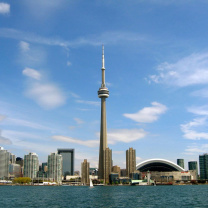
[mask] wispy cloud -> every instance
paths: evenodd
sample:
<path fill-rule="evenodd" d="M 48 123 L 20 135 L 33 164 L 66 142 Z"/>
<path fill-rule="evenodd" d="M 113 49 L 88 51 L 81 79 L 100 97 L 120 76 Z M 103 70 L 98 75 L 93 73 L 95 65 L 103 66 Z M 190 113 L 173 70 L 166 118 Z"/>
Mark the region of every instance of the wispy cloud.
<path fill-rule="evenodd" d="M 6 117 L 5 115 L 1 115 L 0 113 L 0 122 L 4 120 Z"/>
<path fill-rule="evenodd" d="M 34 79 L 29 82 L 27 88 L 25 92 L 26 96 L 27 96 L 32 99 L 39 105 L 44 108 L 48 109 L 52 109 L 62 105 L 65 104 L 65 100 L 66 100 L 64 93 L 54 84 L 50 83 L 47 81 L 44 82 L 44 80 L 38 80 L 43 76 L 37 70 L 28 68 L 26 68 L 23 70 L 23 74 L 26 75 L 26 76 Z"/>
<path fill-rule="evenodd" d="M 0 145 L 4 144 L 2 145 L 8 145 L 12 144 L 12 141 L 11 140 L 7 138 L 2 136 L 1 133 L 1 129 L 0 132 Z"/>
<path fill-rule="evenodd" d="M 191 93 L 192 96 L 203 97 L 204 98 L 208 98 L 208 88 L 203 88 L 205 89 L 196 90 Z"/>
<path fill-rule="evenodd" d="M 100 102 L 94 101 L 90 101 L 80 100 L 76 100 L 77 103 L 81 103 L 89 105 L 100 106 Z"/>
<path fill-rule="evenodd" d="M 129 42 L 137 42 L 142 43 L 145 41 L 149 41 L 150 38 L 147 38 L 146 36 L 136 33 L 132 32 L 120 31 L 110 31 L 100 34 L 93 35 L 85 37 L 81 37 L 73 40 L 67 40 L 67 41 L 62 39 L 50 37 L 43 37 L 33 33 L 30 33 L 10 28 L 1 28 L 0 31 L 0 37 L 2 37 L 14 39 L 22 41 L 31 43 L 35 43 L 54 46 L 60 46 L 65 48 L 72 47 L 77 47 L 85 45 L 99 46 L 103 44 L 113 44 Z"/>
<path fill-rule="evenodd" d="M 154 82 L 157 83 L 162 83 L 175 86 L 182 87 L 199 84 L 207 84 L 208 82 L 208 53 L 199 53 L 197 54 L 193 54 L 184 58 L 181 59 L 174 63 L 170 63 L 166 62 L 159 65 L 157 68 L 158 73 L 154 75 L 149 76 L 149 80 Z"/>
<path fill-rule="evenodd" d="M 52 136 L 52 139 L 59 141 L 67 142 L 69 143 L 73 143 L 86 146 L 89 147 L 97 147 L 99 144 L 99 140 L 89 140 L 85 141 L 77 139 L 71 137 L 56 135 L 58 136 L 54 135 L 56 136 Z"/>
<path fill-rule="evenodd" d="M 81 124 L 85 122 L 79 118 L 74 118 L 74 120 L 75 120 L 77 124 Z"/>
<path fill-rule="evenodd" d="M 30 50 L 30 44 L 24 41 L 20 41 L 19 45 L 21 50 L 23 51 L 21 52 L 26 52 Z"/>
<path fill-rule="evenodd" d="M 0 6 L 0 14 L 6 14 L 10 13 L 10 5 L 6 3 L 2 3 L 1 1 Z"/>
<path fill-rule="evenodd" d="M 199 156 L 197 155 L 202 154 L 208 152 L 208 144 L 196 145 L 198 144 L 195 144 L 187 146 L 186 150 L 185 148 L 185 153 L 183 154 L 190 155 L 195 155 Z"/>
<path fill-rule="evenodd" d="M 152 106 L 150 107 L 146 107 L 136 113 L 132 114 L 123 114 L 124 116 L 133 120 L 137 122 L 146 123 L 151 123 L 158 120 L 160 115 L 165 113 L 167 109 L 168 108 L 164 105 L 157 102 L 151 102 Z"/>

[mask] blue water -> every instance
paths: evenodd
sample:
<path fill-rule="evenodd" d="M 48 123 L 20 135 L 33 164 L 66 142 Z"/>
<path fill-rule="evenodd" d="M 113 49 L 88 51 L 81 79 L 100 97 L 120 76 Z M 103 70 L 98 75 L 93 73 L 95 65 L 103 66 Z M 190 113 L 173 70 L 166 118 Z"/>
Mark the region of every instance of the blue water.
<path fill-rule="evenodd" d="M 146 207 L 150 208 L 155 207 L 159 208 L 176 207 L 178 208 L 183 207 L 191 208 L 196 207 L 208 207 L 208 185 L 187 185 L 185 186 L 110 186 L 89 188 L 85 186 L 80 187 L 72 186 L 6 186 L 0 186 L 0 206 L 1 208 L 46 207 L 56 208 L 73 207 L 112 207 Z"/>

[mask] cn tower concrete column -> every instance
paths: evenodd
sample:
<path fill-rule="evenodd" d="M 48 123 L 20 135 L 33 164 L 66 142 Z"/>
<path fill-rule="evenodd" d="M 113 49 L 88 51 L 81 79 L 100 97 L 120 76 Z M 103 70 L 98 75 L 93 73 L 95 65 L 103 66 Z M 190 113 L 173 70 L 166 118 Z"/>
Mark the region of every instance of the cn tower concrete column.
<path fill-rule="evenodd" d="M 105 98 L 101 98 L 101 116 L 100 133 L 100 142 L 99 159 L 99 177 L 100 179 L 104 179 L 104 151 L 107 147 L 107 133 L 106 116 L 106 100 Z"/>

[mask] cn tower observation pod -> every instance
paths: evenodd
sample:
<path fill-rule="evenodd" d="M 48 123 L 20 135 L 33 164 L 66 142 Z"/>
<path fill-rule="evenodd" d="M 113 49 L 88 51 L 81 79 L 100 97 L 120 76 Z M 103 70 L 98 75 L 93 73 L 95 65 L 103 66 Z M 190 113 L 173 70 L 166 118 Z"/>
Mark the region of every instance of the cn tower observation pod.
<path fill-rule="evenodd" d="M 177 171 L 181 171 L 179 172 L 186 171 L 183 168 L 176 164 L 170 161 L 163 159 L 150 159 L 145 161 L 144 161 L 140 163 L 136 166 L 136 170 L 139 170 L 141 172 L 153 171 L 164 172 Z"/>

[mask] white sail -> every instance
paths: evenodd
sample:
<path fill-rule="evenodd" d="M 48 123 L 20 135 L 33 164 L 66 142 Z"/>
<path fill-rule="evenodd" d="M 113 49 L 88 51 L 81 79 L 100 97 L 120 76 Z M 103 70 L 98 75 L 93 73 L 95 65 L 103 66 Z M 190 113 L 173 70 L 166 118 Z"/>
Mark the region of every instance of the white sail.
<path fill-rule="evenodd" d="M 90 187 L 93 187 L 92 179 L 90 179 Z"/>

